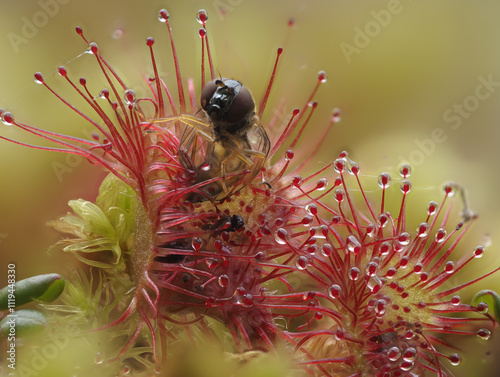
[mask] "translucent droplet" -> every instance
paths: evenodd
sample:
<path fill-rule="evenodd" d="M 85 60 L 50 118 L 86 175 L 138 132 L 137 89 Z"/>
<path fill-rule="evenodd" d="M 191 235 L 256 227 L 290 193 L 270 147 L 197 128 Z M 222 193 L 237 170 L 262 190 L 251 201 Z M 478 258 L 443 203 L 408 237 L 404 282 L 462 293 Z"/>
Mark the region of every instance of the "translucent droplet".
<path fill-rule="evenodd" d="M 275 239 L 277 243 L 283 245 L 287 244 L 289 238 L 289 234 L 288 233 L 285 229 L 279 227 L 275 233 Z"/>
<path fill-rule="evenodd" d="M 202 240 L 200 238 L 196 237 L 195 236 L 192 240 L 191 245 L 193 249 L 193 250 L 197 251 L 201 249 L 200 248 L 202 244 Z"/>
<path fill-rule="evenodd" d="M 2 116 L 2 121 L 5 125 L 9 126 L 13 125 L 15 121 L 14 118 L 13 114 L 9 112 L 3 112 L 1 118 Z"/>
<path fill-rule="evenodd" d="M 321 191 L 322 191 L 326 189 L 328 185 L 328 182 L 326 178 L 322 178 L 318 180 L 316 184 L 316 190 Z"/>
<path fill-rule="evenodd" d="M 344 158 L 339 158 L 334 161 L 334 170 L 338 173 L 343 173 L 345 169 L 346 165 L 346 159 Z"/>
<path fill-rule="evenodd" d="M 241 302 L 242 306 L 246 307 L 250 307 L 253 306 L 253 296 L 250 294 L 244 294 L 241 300 Z"/>
<path fill-rule="evenodd" d="M 85 52 L 86 53 L 96 55 L 98 51 L 98 45 L 94 42 L 90 42 L 92 43 L 89 43 L 88 47 Z"/>
<path fill-rule="evenodd" d="M 484 255 L 485 251 L 484 247 L 480 246 L 479 246 L 474 249 L 473 256 L 476 258 L 480 258 Z"/>
<path fill-rule="evenodd" d="M 374 237 L 376 228 L 374 224 L 367 224 L 366 229 L 366 235 L 369 237 Z"/>
<path fill-rule="evenodd" d="M 372 276 L 369 280 L 368 279 L 367 286 L 373 294 L 375 294 L 379 292 L 382 287 L 382 282 L 380 278 L 376 276 Z"/>
<path fill-rule="evenodd" d="M 437 243 L 441 243 L 445 240 L 447 233 L 445 229 L 441 228 L 439 229 L 438 229 L 435 235 L 435 240 Z"/>
<path fill-rule="evenodd" d="M 106 100 L 109 99 L 109 94 L 110 94 L 108 89 L 102 89 L 99 94 L 99 97 Z"/>
<path fill-rule="evenodd" d="M 317 206 L 314 204 L 307 204 L 305 208 L 306 212 L 311 216 L 316 216 L 318 211 L 317 210 Z"/>
<path fill-rule="evenodd" d="M 385 314 L 388 304 L 386 300 L 382 299 L 378 300 L 377 300 L 374 306 L 375 313 L 379 316 L 383 316 Z"/>
<path fill-rule="evenodd" d="M 435 215 L 437 211 L 438 207 L 438 206 L 437 202 L 433 201 L 430 201 L 427 207 L 427 212 L 429 216 Z"/>
<path fill-rule="evenodd" d="M 339 204 L 340 202 L 341 204 L 345 197 L 345 193 L 343 189 L 339 188 L 335 190 L 335 194 L 334 197 L 335 199 Z"/>
<path fill-rule="evenodd" d="M 416 263 L 414 267 L 414 272 L 417 274 L 421 274 L 423 271 L 423 264 L 419 262 L 420 263 Z"/>
<path fill-rule="evenodd" d="M 384 172 L 380 174 L 378 178 L 378 185 L 383 189 L 387 189 L 391 184 L 392 179 L 390 175 L 386 172 Z"/>
<path fill-rule="evenodd" d="M 338 299 L 340 296 L 342 292 L 342 290 L 340 286 L 336 284 L 335 284 L 331 286 L 330 286 L 328 290 L 329 296 L 334 299 Z"/>
<path fill-rule="evenodd" d="M 328 243 L 326 243 L 321 246 L 321 254 L 326 257 L 329 257 L 332 253 L 333 249 L 331 245 Z"/>
<path fill-rule="evenodd" d="M 260 251 L 256 253 L 254 257 L 256 261 L 261 261 L 265 260 L 265 253 L 261 251 Z"/>
<path fill-rule="evenodd" d="M 456 306 L 460 305 L 461 300 L 460 296 L 456 295 L 451 298 L 451 301 L 452 305 Z"/>
<path fill-rule="evenodd" d="M 303 256 L 300 256 L 296 261 L 296 267 L 300 270 L 305 270 L 308 266 L 308 262 L 309 264 L 307 257 Z"/>
<path fill-rule="evenodd" d="M 453 183 L 448 183 L 444 185 L 443 190 L 445 194 L 445 196 L 450 197 L 454 195 L 456 190 L 456 185 Z"/>
<path fill-rule="evenodd" d="M 236 290 L 236 294 L 241 295 L 242 295 L 246 294 L 246 290 L 245 287 L 239 286 Z"/>
<path fill-rule="evenodd" d="M 484 340 L 488 340 L 489 339 L 491 335 L 491 331 L 487 329 L 481 329 L 477 331 L 477 335 L 482 339 Z"/>
<path fill-rule="evenodd" d="M 103 355 L 99 352 L 98 352 L 95 357 L 94 360 L 95 364 L 99 365 L 103 363 L 104 359 Z"/>
<path fill-rule="evenodd" d="M 445 263 L 444 267 L 444 271 L 447 273 L 452 273 L 454 270 L 455 263 L 453 261 L 449 261 Z"/>
<path fill-rule="evenodd" d="M 331 119 L 333 123 L 337 123 L 340 122 L 341 118 L 341 110 L 337 107 L 333 109 L 332 117 Z"/>
<path fill-rule="evenodd" d="M 401 356 L 401 350 L 397 347 L 391 347 L 387 352 L 387 358 L 391 361 L 393 362 L 398 360 Z"/>
<path fill-rule="evenodd" d="M 384 241 L 380 246 L 380 251 L 382 256 L 384 256 L 388 255 L 392 248 L 392 246 L 389 241 Z"/>
<path fill-rule="evenodd" d="M 169 14 L 167 10 L 163 9 L 159 11 L 159 21 L 164 23 L 169 21 Z"/>
<path fill-rule="evenodd" d="M 387 222 L 389 219 L 385 213 L 383 213 L 378 217 L 377 222 L 377 226 L 380 228 L 384 228 L 387 224 Z"/>
<path fill-rule="evenodd" d="M 397 269 L 395 268 L 391 268 L 387 270 L 385 277 L 389 279 L 393 279 L 397 273 Z"/>
<path fill-rule="evenodd" d="M 353 175 L 358 175 L 360 171 L 359 166 L 357 163 L 349 159 L 348 172 Z"/>
<path fill-rule="evenodd" d="M 358 280 L 360 275 L 360 271 L 359 268 L 355 267 L 353 267 L 349 269 L 348 273 L 349 279 L 354 281 Z"/>
<path fill-rule="evenodd" d="M 205 262 L 208 268 L 210 269 L 214 268 L 219 264 L 218 259 L 214 258 L 207 258 Z"/>
<path fill-rule="evenodd" d="M 319 231 L 319 227 L 315 226 L 309 229 L 310 240 L 308 241 L 311 243 L 315 243 L 317 241 L 316 236 L 316 235 Z"/>
<path fill-rule="evenodd" d="M 477 312 L 482 314 L 486 314 L 488 312 L 489 308 L 488 304 L 484 302 L 480 302 L 476 307 Z"/>
<path fill-rule="evenodd" d="M 318 81 L 321 83 L 325 83 L 327 81 L 326 72 L 324 71 L 319 71 L 318 74 Z"/>
<path fill-rule="evenodd" d="M 414 363 L 412 362 L 404 361 L 400 363 L 399 369 L 401 369 L 403 371 L 408 371 L 412 369 L 414 365 Z"/>
<path fill-rule="evenodd" d="M 406 246 L 410 243 L 411 239 L 410 233 L 404 232 L 400 234 L 397 239 L 398 241 L 401 245 Z"/>
<path fill-rule="evenodd" d="M 323 224 L 316 228 L 318 229 L 317 232 L 318 232 L 317 237 L 319 239 L 325 239 L 327 238 L 329 234 L 329 230 L 327 226 Z"/>
<path fill-rule="evenodd" d="M 421 238 L 426 237 L 428 234 L 429 226 L 427 223 L 423 222 L 422 224 L 421 222 L 417 228 L 417 236 Z"/>
<path fill-rule="evenodd" d="M 42 73 L 38 72 L 34 74 L 34 79 L 35 83 L 39 84 L 43 84 L 44 82 L 43 76 Z"/>
<path fill-rule="evenodd" d="M 210 163 L 206 162 L 204 163 L 200 166 L 200 170 L 205 172 L 210 171 L 211 167 Z"/>
<path fill-rule="evenodd" d="M 349 235 L 351 236 L 348 236 L 346 241 L 347 243 L 347 250 L 357 255 L 361 249 L 361 244 L 357 238 L 353 235 Z"/>
<path fill-rule="evenodd" d="M 58 67 L 60 68 L 57 68 L 57 74 L 58 72 L 60 76 L 65 77 L 68 75 L 68 70 L 67 72 L 66 67 L 62 66 Z"/>
<path fill-rule="evenodd" d="M 320 248 L 316 245 L 311 245 L 307 247 L 306 251 L 307 253 L 312 255 L 317 254 L 317 253 L 319 249 Z"/>
<path fill-rule="evenodd" d="M 130 105 L 134 105 L 136 100 L 136 96 L 134 91 L 130 89 L 129 89 L 124 92 L 124 99 L 126 104 Z"/>
<path fill-rule="evenodd" d="M 208 19 L 208 15 L 206 10 L 204 9 L 200 9 L 196 15 L 196 20 L 201 24 L 204 26 Z"/>
<path fill-rule="evenodd" d="M 127 366 L 129 365 L 124 365 L 121 371 L 121 375 L 125 376 L 129 375 L 132 371 L 131 367 Z"/>
<path fill-rule="evenodd" d="M 313 223 L 314 219 L 314 217 L 307 215 L 303 217 L 301 223 L 302 221 L 302 225 L 309 226 Z"/>
<path fill-rule="evenodd" d="M 227 287 L 229 281 L 229 277 L 225 274 L 221 275 L 220 275 L 218 279 L 218 283 L 220 286 L 224 288 Z"/>
<path fill-rule="evenodd" d="M 395 242 L 393 245 L 393 250 L 399 253 L 403 251 L 404 249 L 405 251 L 405 247 L 398 242 Z"/>
<path fill-rule="evenodd" d="M 399 173 L 402 177 L 406 179 L 407 178 L 411 176 L 412 169 L 410 165 L 408 164 L 402 164 L 399 169 Z"/>
<path fill-rule="evenodd" d="M 302 299 L 305 301 L 309 301 L 314 300 L 316 296 L 315 292 L 310 291 L 306 293 L 305 292 L 302 296 Z"/>
<path fill-rule="evenodd" d="M 378 272 L 378 268 L 379 266 L 377 262 L 372 261 L 367 264 L 366 269 L 365 271 L 367 276 L 374 276 Z"/>
<path fill-rule="evenodd" d="M 412 186 L 411 182 L 407 180 L 403 180 L 401 183 L 400 188 L 403 194 L 408 194 L 411 190 Z"/>
<path fill-rule="evenodd" d="M 302 177 L 297 175 L 292 178 L 292 185 L 296 187 L 300 187 L 300 186 L 302 183 Z"/>
<path fill-rule="evenodd" d="M 409 362 L 413 362 L 415 359 L 417 355 L 417 351 L 416 349 L 412 347 L 409 347 L 403 351 L 402 356 L 403 360 Z"/>
<path fill-rule="evenodd" d="M 458 366 L 461 362 L 462 360 L 460 355 L 456 353 L 454 353 L 450 355 L 449 358 L 450 363 L 454 366 Z"/>

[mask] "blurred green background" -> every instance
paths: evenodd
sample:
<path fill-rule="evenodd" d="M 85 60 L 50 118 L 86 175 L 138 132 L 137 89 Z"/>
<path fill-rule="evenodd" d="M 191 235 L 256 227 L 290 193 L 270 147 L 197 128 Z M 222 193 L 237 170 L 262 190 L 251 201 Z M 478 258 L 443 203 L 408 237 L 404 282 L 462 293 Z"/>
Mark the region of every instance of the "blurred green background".
<path fill-rule="evenodd" d="M 200 47 L 196 11 L 203 7 L 209 12 L 208 31 L 216 69 L 221 75 L 237 78 L 253 91 L 255 98 L 261 98 L 273 63 L 277 46 L 285 47 L 274 92 L 264 122 L 271 117 L 273 109 L 285 98 L 284 114 L 302 105 L 315 84 L 318 70 L 328 71 L 328 81 L 319 90 L 317 112 L 302 145 L 314 142 L 328 122 L 334 107 L 342 108 L 342 120 L 330 133 L 317 159 L 320 164 L 331 161 L 345 148 L 360 165 L 363 174 L 375 177 L 384 170 L 396 177 L 397 168 L 403 160 L 413 164 L 411 209 L 419 212 L 411 222 L 420 223 L 427 201 L 442 199 L 441 185 L 450 180 L 466 187 L 471 208 L 481 216 L 462 245 L 465 254 L 479 244 L 489 246 L 487 255 L 475 263 L 467 275 L 470 279 L 500 264 L 498 249 L 500 220 L 497 215 L 500 209 L 498 197 L 500 151 L 499 144 L 500 96 L 500 3 L 495 0 L 472 1 L 462 0 L 381 1 L 375 0 L 341 1 L 279 1 L 221 0 L 170 2 L 152 0 L 142 3 L 131 1 L 27 1 L 2 0 L 0 4 L 0 106 L 14 113 L 17 120 L 51 130 L 82 136 L 81 129 L 88 126 L 41 87 L 33 83 L 33 73 L 39 71 L 71 101 L 76 97 L 54 72 L 59 65 L 66 65 L 73 78 L 95 71 L 95 61 L 88 55 L 78 56 L 87 48 L 74 31 L 75 26 L 82 25 L 88 38 L 98 43 L 104 56 L 138 94 L 145 94 L 143 76 L 151 72 L 145 37 L 154 36 L 162 74 L 168 81 L 174 77 L 165 26 L 157 21 L 157 11 L 162 8 L 168 9 L 184 78 L 193 77 L 198 83 Z M 67 200 L 79 198 L 94 199 L 103 172 L 81 160 L 58 154 L 33 150 L 0 141 L 0 270 L 10 262 L 17 263 L 18 279 L 41 273 L 62 272 L 72 258 L 58 253 L 48 256 L 47 249 L 59 236 L 45 226 L 46 222 L 67 212 Z M 497 333 L 487 344 L 471 337 L 463 346 L 468 352 L 455 376 L 494 376 L 500 354 L 500 337 Z M 0 135 L 32 143 L 40 142 L 16 129 L 2 125 Z M 500 290 L 500 274 L 483 281 L 474 291 L 485 287 Z M 291 17 L 296 25 L 290 29 L 286 24 Z"/>

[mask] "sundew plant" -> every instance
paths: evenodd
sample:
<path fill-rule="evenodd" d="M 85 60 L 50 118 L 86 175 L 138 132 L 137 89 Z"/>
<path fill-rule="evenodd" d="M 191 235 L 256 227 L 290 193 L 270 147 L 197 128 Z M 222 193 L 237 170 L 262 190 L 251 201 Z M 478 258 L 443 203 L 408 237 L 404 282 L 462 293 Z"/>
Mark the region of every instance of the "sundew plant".
<path fill-rule="evenodd" d="M 150 35 L 132 53 L 148 55 L 149 65 L 137 73 L 142 79 L 142 87 L 130 86 L 120 67 L 128 62 L 108 56 L 90 27 L 75 27 L 75 43 L 81 43 L 83 53 L 77 59 L 88 59 L 96 77 L 72 72 L 71 63 L 57 67 L 56 74 L 34 73 L 34 80 L 53 100 L 53 108 L 73 112 L 76 124 L 85 124 L 89 132 L 55 132 L 49 124 L 26 123 L 6 105 L 0 115 L 9 132 L 1 134 L 2 144 L 12 143 L 44 153 L 61 153 L 76 156 L 94 167 L 96 174 L 106 173 L 91 199 L 70 199 L 68 213 L 48 224 L 62 235 L 50 253 L 69 253 L 75 262 L 59 274 L 35 276 L 19 284 L 17 307 L 34 300 L 33 309 L 21 310 L 15 367 L 4 365 L 2 370 L 22 375 L 175 376 L 313 376 L 377 377 L 454 376 L 469 351 L 456 345 L 466 337 L 488 342 L 498 324 L 500 298 L 493 290 L 476 288 L 500 271 L 500 266 L 481 263 L 488 245 L 464 246 L 479 218 L 470 207 L 463 183 L 446 182 L 433 200 L 420 203 L 413 198 L 412 178 L 420 173 L 407 161 L 394 170 L 365 174 L 362 161 L 355 161 L 349 150 L 324 145 L 340 123 L 342 110 L 333 103 L 325 104 L 333 109 L 326 119 L 318 118 L 318 110 L 328 99 L 320 95 L 328 81 L 326 71 L 305 69 L 294 74 L 307 77 L 299 91 L 303 99 L 291 104 L 279 80 L 288 38 L 293 38 L 296 19 L 283 24 L 284 46 L 265 53 L 271 58 L 260 94 L 239 76 L 241 70 L 218 72 L 218 38 L 210 33 L 210 25 L 219 21 L 208 10 L 195 8 L 191 20 L 181 20 L 164 8 L 150 19 L 161 24 L 167 43 L 160 44 Z M 175 24 L 193 21 L 193 57 L 199 61 L 196 75 L 186 76 L 177 46 L 186 39 L 176 34 Z M 2 349 L 10 350 L 8 326 L 14 315 L 2 301 L 1 291 Z M 218 18 L 229 17 L 234 5 L 216 6 Z M 393 7 L 375 14 L 374 19 L 398 13 Z M 328 161 L 316 157 L 326 148 Z M 264 54 L 259 49 L 248 54 Z"/>

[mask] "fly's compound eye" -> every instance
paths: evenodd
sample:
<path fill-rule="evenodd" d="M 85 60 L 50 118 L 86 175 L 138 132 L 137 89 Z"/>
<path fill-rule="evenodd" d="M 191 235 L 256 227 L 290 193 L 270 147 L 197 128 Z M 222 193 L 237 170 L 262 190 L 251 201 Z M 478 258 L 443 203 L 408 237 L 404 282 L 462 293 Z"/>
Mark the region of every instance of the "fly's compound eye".
<path fill-rule="evenodd" d="M 215 83 L 221 80 L 214 80 L 209 82 L 208 82 L 203 89 L 201 95 L 200 100 L 201 106 L 203 110 L 208 111 L 207 107 L 208 107 L 209 103 L 218 87 L 219 86 Z"/>
<path fill-rule="evenodd" d="M 224 116 L 224 120 L 228 122 L 237 122 L 247 117 L 250 113 L 254 112 L 255 108 L 255 104 L 251 94 L 247 88 L 242 85 L 238 93 L 235 97 Z"/>
<path fill-rule="evenodd" d="M 253 99 L 247 88 L 243 86 L 239 81 L 222 78 L 210 82 L 206 84 L 202 91 L 200 102 L 202 107 L 213 121 L 223 121 L 231 123 L 237 122 L 242 120 L 255 110 L 255 104 Z"/>

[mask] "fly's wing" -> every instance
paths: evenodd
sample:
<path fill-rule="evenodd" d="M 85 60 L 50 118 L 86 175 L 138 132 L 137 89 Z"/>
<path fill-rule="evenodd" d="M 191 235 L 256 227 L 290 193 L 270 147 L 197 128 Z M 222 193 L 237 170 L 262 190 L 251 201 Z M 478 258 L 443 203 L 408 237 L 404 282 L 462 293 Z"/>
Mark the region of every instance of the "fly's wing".
<path fill-rule="evenodd" d="M 267 159 L 270 148 L 270 143 L 267 135 L 263 127 L 256 121 L 252 126 L 246 130 L 245 134 L 237 135 L 232 135 L 228 133 L 223 133 L 222 138 L 223 144 L 226 151 L 225 158 L 221 161 L 222 181 L 222 185 L 223 191 L 215 199 L 220 199 L 229 196 L 251 183 L 260 172 Z"/>
<path fill-rule="evenodd" d="M 174 118 L 179 121 L 182 132 L 180 140 L 179 157 L 182 164 L 189 170 L 195 171 L 201 166 L 205 164 L 212 144 L 215 139 L 213 129 L 210 124 L 206 121 L 197 117 L 186 115 L 182 115 Z"/>
<path fill-rule="evenodd" d="M 266 162 L 270 149 L 270 141 L 266 132 L 264 128 L 258 121 L 255 125 L 248 130 L 247 135 L 248 142 L 252 151 L 257 152 L 257 155 L 262 156 L 264 161 L 262 162 L 261 166 Z"/>
<path fill-rule="evenodd" d="M 248 143 L 250 149 L 245 151 L 246 155 L 252 160 L 252 165 L 249 167 L 251 171 L 249 175 L 249 179 L 252 180 L 260 173 L 261 169 L 266 162 L 270 149 L 270 141 L 264 128 L 260 123 L 256 123 L 254 126 L 249 129 L 246 135 Z"/>

